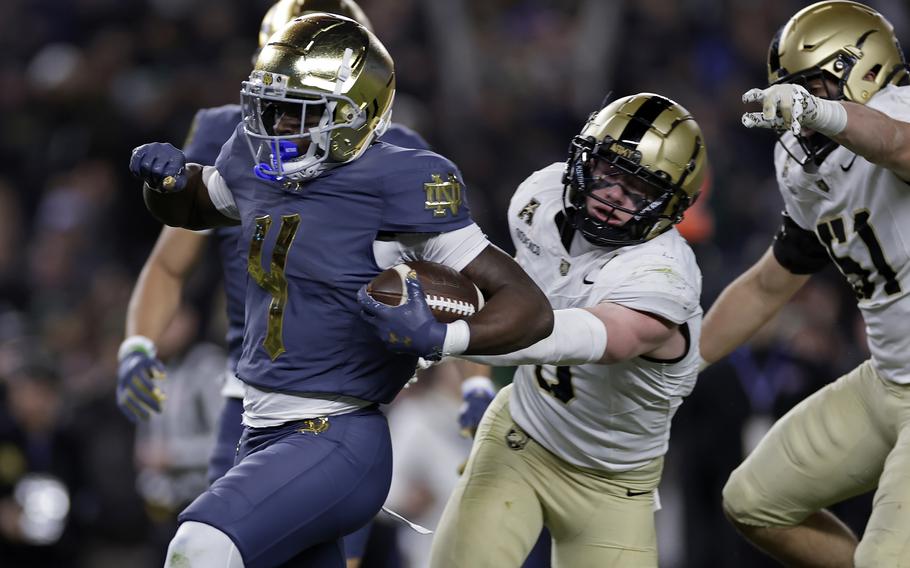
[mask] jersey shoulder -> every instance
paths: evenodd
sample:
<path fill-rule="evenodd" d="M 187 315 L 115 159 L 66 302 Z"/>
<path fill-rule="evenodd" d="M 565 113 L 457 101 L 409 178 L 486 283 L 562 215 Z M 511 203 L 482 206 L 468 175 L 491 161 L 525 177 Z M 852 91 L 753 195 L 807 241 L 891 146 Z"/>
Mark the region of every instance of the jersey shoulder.
<path fill-rule="evenodd" d="M 224 143 L 230 138 L 241 121 L 241 110 L 239 105 L 233 104 L 216 107 L 201 109 L 195 115 L 184 145 L 184 151 L 188 162 L 194 162 L 209 166 L 214 164 Z"/>
<path fill-rule="evenodd" d="M 612 302 L 638 310 L 656 314 L 677 324 L 681 324 L 700 312 L 701 274 L 693 250 L 675 228 L 643 244 L 620 248 L 603 266 L 594 279 L 594 295 L 601 301 Z"/>
<path fill-rule="evenodd" d="M 432 149 L 423 137 L 415 131 L 403 125 L 396 123 L 392 123 L 380 139 L 381 141 L 389 144 L 406 148 L 428 150 Z"/>
<path fill-rule="evenodd" d="M 880 111 L 892 118 L 906 122 L 910 122 L 910 85 L 906 86 L 902 86 L 888 85 L 873 96 L 866 105 Z"/>
<path fill-rule="evenodd" d="M 509 220 L 518 217 L 523 218 L 527 223 L 531 224 L 527 217 L 534 214 L 541 205 L 556 200 L 561 202 L 564 188 L 562 180 L 564 169 L 564 164 L 557 162 L 534 172 L 520 184 L 512 196 L 508 210 Z"/>
<path fill-rule="evenodd" d="M 330 175 L 336 182 L 355 183 L 362 187 L 369 187 L 383 202 L 383 231 L 404 232 L 442 232 L 461 228 L 471 223 L 466 186 L 460 170 L 451 160 L 432 151 L 400 147 L 382 142 L 372 145 L 356 162 L 332 170 Z"/>

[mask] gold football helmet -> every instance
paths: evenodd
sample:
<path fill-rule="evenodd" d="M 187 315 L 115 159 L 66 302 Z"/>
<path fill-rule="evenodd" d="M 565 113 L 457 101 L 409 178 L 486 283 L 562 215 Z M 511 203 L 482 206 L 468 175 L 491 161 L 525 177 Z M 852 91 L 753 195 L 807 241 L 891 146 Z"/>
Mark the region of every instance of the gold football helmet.
<path fill-rule="evenodd" d="M 906 81 L 908 75 L 903 53 L 895 36 L 892 25 L 880 14 L 866 5 L 848 0 L 828 0 L 808 6 L 796 13 L 777 34 L 770 47 L 768 57 L 769 83 L 805 83 L 812 79 L 824 76 L 837 83 L 839 92 L 829 93 L 829 99 L 842 99 L 863 104 L 887 84 L 897 84 Z"/>
<path fill-rule="evenodd" d="M 684 211 L 697 199 L 707 168 L 707 153 L 699 126 L 687 110 L 670 99 L 652 93 L 641 93 L 618 99 L 590 117 L 580 133 L 572 139 L 564 179 L 567 205 L 566 216 L 589 242 L 601 246 L 621 246 L 642 243 L 663 233 L 682 220 Z M 642 199 L 636 200 L 634 208 L 623 207 L 595 194 L 595 190 L 618 185 L 625 193 L 628 188 L 644 189 Z M 601 220 L 588 212 L 588 198 L 632 216 L 620 227 Z M 607 174 L 594 177 L 595 170 Z"/>
<path fill-rule="evenodd" d="M 371 22 L 361 8 L 352 0 L 279 0 L 268 10 L 261 23 L 259 35 L 259 48 L 264 47 L 273 33 L 295 18 L 314 12 L 322 12 L 344 16 L 354 20 L 372 32 Z"/>
<path fill-rule="evenodd" d="M 273 34 L 261 51 L 248 81 L 244 81 L 241 96 L 244 130 L 256 163 L 255 173 L 266 180 L 298 182 L 313 178 L 330 168 L 357 159 L 377 137 L 382 135 L 389 124 L 395 89 L 394 64 L 385 48 L 369 30 L 351 19 L 326 13 L 313 13 L 295 19 Z M 280 125 L 295 124 L 293 133 Z"/>

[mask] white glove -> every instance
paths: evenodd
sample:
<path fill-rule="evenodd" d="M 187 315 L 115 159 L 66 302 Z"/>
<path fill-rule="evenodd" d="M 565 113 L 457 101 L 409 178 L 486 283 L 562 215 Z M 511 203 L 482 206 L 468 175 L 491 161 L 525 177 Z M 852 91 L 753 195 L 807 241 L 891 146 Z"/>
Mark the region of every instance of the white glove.
<path fill-rule="evenodd" d="M 741 98 L 744 103 L 762 102 L 762 112 L 747 112 L 742 115 L 742 124 L 748 128 L 756 127 L 773 129 L 778 131 L 789 130 L 793 135 L 798 136 L 803 127 L 813 130 L 827 136 L 837 135 L 846 127 L 847 119 L 846 109 L 839 102 L 826 100 L 812 95 L 802 86 L 793 84 L 779 84 L 763 89 L 754 88 L 746 92 Z"/>

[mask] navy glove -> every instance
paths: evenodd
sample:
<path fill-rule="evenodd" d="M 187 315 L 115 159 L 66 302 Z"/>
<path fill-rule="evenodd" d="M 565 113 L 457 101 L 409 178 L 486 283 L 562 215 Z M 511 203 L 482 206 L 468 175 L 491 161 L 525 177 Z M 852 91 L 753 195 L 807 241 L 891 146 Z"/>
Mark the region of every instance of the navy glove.
<path fill-rule="evenodd" d="M 463 381 L 462 387 L 463 402 L 461 406 L 458 419 L 462 435 L 473 438 L 479 424 L 487 408 L 492 401 L 495 395 L 494 385 L 488 377 L 476 376 Z"/>
<path fill-rule="evenodd" d="M 164 394 L 158 385 L 165 375 L 165 367 L 155 356 L 143 350 L 136 349 L 121 356 L 118 370 L 117 399 L 118 406 L 125 416 L 133 422 L 148 419 L 150 412 L 161 412 L 161 403 L 165 399 Z"/>
<path fill-rule="evenodd" d="M 392 352 L 416 355 L 430 361 L 441 360 L 447 325 L 437 321 L 426 302 L 422 287 L 416 277 L 407 276 L 405 280 L 408 299 L 402 306 L 390 306 L 377 301 L 368 294 L 365 285 L 358 291 L 357 297 L 362 309 L 361 316 L 375 328 L 379 336 Z"/>
<path fill-rule="evenodd" d="M 182 151 L 168 143 L 150 143 L 135 148 L 132 153 L 129 168 L 133 175 L 140 178 L 153 190 L 164 192 L 178 192 L 183 190 L 187 183 L 186 166 L 186 158 Z"/>

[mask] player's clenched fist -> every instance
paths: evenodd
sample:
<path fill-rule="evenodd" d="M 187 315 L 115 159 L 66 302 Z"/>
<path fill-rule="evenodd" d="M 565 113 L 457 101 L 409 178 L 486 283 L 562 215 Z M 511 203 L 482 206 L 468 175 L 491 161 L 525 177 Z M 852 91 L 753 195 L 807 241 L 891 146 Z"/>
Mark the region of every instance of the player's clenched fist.
<path fill-rule="evenodd" d="M 762 103 L 762 112 L 747 112 L 742 115 L 742 124 L 748 128 L 759 127 L 781 131 L 788 130 L 795 136 L 800 135 L 803 127 L 829 136 L 839 134 L 846 125 L 847 118 L 846 111 L 839 102 L 822 99 L 811 94 L 803 87 L 799 85 L 785 83 L 771 86 L 765 89 L 753 88 L 742 95 L 743 103 Z"/>
<path fill-rule="evenodd" d="M 175 192 L 183 190 L 187 182 L 186 169 L 186 158 L 182 151 L 168 143 L 148 143 L 133 149 L 129 167 L 132 174 L 140 178 L 152 189 L 165 192 Z"/>

